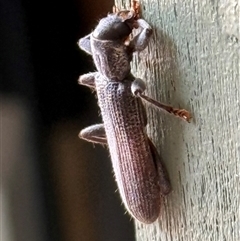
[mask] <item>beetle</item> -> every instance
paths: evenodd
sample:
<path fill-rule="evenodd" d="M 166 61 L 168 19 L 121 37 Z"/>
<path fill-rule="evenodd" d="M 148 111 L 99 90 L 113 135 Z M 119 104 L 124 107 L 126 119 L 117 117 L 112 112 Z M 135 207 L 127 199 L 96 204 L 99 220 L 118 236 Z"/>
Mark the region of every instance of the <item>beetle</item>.
<path fill-rule="evenodd" d="M 138 18 L 134 10 L 123 10 L 116 13 L 109 14 L 106 18 L 102 18 L 92 33 L 80 39 L 78 43 L 79 47 L 87 53 L 92 55 L 97 71 L 79 76 L 79 84 L 88 86 L 96 91 L 103 123 L 94 125 L 86 128 L 80 132 L 79 137 L 88 141 L 108 145 L 116 180 L 120 194 L 127 210 L 132 216 L 141 222 L 146 224 L 154 222 L 159 217 L 161 202 L 161 196 L 166 195 L 171 191 L 171 186 L 167 171 L 154 145 L 146 133 L 147 118 L 145 109 L 142 100 L 150 103 L 189 122 L 191 117 L 189 112 L 183 109 L 178 109 L 161 103 L 143 94 L 146 88 L 144 80 L 134 77 L 131 71 L 130 64 L 134 52 L 139 52 L 145 49 L 153 32 L 151 27 L 145 20 Z M 132 34 L 134 28 L 142 30 L 128 42 L 130 34 Z"/>

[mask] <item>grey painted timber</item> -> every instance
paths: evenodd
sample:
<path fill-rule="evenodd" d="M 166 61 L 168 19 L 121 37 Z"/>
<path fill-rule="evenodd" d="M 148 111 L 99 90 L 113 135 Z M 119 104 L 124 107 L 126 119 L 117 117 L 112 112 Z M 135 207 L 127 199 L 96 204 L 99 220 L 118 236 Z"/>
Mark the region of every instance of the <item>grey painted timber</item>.
<path fill-rule="evenodd" d="M 147 81 L 147 94 L 160 101 L 192 111 L 193 119 L 190 124 L 184 122 L 179 119 L 149 107 L 148 112 L 148 132 L 160 152 L 170 174 L 173 190 L 163 201 L 158 221 L 150 225 L 146 225 L 136 222 L 136 240 L 141 241 L 209 241 L 240 241 L 240 119 L 240 86 L 239 71 L 240 67 L 239 58 L 239 1 L 235 0 L 208 1 L 204 0 L 175 1 L 161 0 L 145 0 L 140 2 L 142 9 L 142 17 L 150 23 L 154 29 L 154 35 L 148 48 L 143 52 L 135 57 L 132 64 L 135 75 Z M 116 6 L 129 7 L 129 1 L 116 0 Z"/>

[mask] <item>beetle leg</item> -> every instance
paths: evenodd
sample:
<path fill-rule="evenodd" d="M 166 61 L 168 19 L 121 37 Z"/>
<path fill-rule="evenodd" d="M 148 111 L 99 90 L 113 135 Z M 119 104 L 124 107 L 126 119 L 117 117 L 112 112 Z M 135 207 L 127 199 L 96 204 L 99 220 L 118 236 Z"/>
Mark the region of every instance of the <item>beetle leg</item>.
<path fill-rule="evenodd" d="M 130 48 L 134 50 L 132 51 L 141 51 L 145 49 L 148 44 L 153 31 L 152 30 L 151 26 L 144 20 L 142 19 L 138 19 L 136 22 L 136 27 L 138 28 L 142 28 L 142 31 L 131 40 L 130 44 Z"/>
<path fill-rule="evenodd" d="M 174 107 L 161 103 L 143 94 L 142 94 L 145 90 L 146 89 L 145 82 L 141 79 L 137 78 L 132 82 L 131 89 L 131 90 L 134 95 L 139 97 L 147 102 L 148 102 L 159 108 L 164 110 L 170 113 L 175 115 L 175 116 L 179 117 L 188 122 L 190 122 L 191 116 L 191 115 L 187 110 L 183 109 L 174 108 Z"/>
<path fill-rule="evenodd" d="M 88 54 L 92 55 L 91 45 L 90 42 L 90 38 L 91 34 L 88 34 L 88 35 L 82 38 L 78 41 L 78 45 L 80 48 L 81 49 L 88 53 Z"/>
<path fill-rule="evenodd" d="M 174 107 L 161 103 L 151 98 L 140 93 L 139 92 L 138 96 L 148 102 L 159 108 L 164 110 L 170 113 L 170 114 L 174 114 L 175 116 L 179 117 L 184 120 L 188 122 L 190 122 L 191 117 L 192 119 L 190 112 L 186 111 L 188 110 L 175 108 Z"/>
<path fill-rule="evenodd" d="M 89 87 L 93 89 L 95 89 L 95 84 L 96 74 L 97 76 L 98 72 L 91 72 L 93 73 L 84 74 L 79 77 L 78 82 L 80 85 L 84 85 Z"/>
<path fill-rule="evenodd" d="M 171 191 L 171 187 L 170 180 L 168 174 L 168 173 L 165 166 L 160 157 L 156 149 L 156 148 L 150 139 L 148 137 L 148 140 L 150 148 L 153 158 L 155 166 L 156 166 L 159 178 L 159 185 L 161 194 L 166 195 Z"/>
<path fill-rule="evenodd" d="M 91 126 L 90 126 L 83 129 L 79 134 L 79 138 L 86 140 L 90 142 L 101 144 L 107 144 L 107 140 L 105 132 L 105 129 L 103 124 L 96 124 Z"/>
<path fill-rule="evenodd" d="M 146 84 L 145 83 L 142 79 L 138 78 L 135 78 L 133 82 L 131 84 L 131 90 L 132 94 L 138 97 L 138 94 L 144 92 L 146 88 Z M 141 100 L 141 105 L 143 106 L 142 108 L 142 112 L 144 119 L 144 126 L 148 125 L 147 124 L 147 116 L 146 111 Z"/>
<path fill-rule="evenodd" d="M 138 94 L 140 94 L 144 92 L 146 88 L 146 84 L 145 83 L 142 79 L 138 78 L 135 78 L 131 85 L 131 93 L 132 91 L 133 95 L 138 96 Z"/>

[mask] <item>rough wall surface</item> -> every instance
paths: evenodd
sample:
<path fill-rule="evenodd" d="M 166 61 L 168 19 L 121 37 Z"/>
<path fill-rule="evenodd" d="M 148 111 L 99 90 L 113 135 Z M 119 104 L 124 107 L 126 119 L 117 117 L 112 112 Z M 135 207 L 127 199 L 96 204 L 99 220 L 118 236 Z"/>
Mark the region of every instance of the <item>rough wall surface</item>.
<path fill-rule="evenodd" d="M 193 119 L 190 125 L 172 116 L 148 107 L 148 115 L 149 121 L 148 132 L 156 145 L 169 171 L 172 183 L 173 191 L 165 200 L 158 221 L 151 225 L 136 224 L 136 240 L 141 241 L 201 241 L 240 241 L 240 125 L 240 110 L 239 47 L 239 0 L 221 0 L 217 1 L 195 0 L 184 1 L 152 0 L 139 1 L 142 6 L 142 15 L 151 25 L 154 29 L 154 36 L 149 46 L 145 51 L 134 58 L 133 65 L 133 73 L 147 82 L 147 94 L 163 102 L 192 111 Z M 129 6 L 129 1 L 116 0 L 116 6 Z"/>

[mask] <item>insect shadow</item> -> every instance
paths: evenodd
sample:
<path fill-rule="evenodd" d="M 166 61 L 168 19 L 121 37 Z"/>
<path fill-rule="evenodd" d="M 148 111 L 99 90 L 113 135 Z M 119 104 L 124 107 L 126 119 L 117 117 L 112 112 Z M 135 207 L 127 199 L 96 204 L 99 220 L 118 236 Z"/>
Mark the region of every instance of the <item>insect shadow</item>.
<path fill-rule="evenodd" d="M 148 87 L 147 91 L 150 96 L 161 102 L 180 108 L 190 109 L 185 96 L 186 91 L 189 87 L 184 89 L 182 68 L 180 67 L 179 56 L 179 50 L 171 37 L 162 31 L 154 27 L 154 32 L 153 37 L 149 44 L 149 50 L 139 54 L 140 55 L 135 57 L 137 69 L 136 75 L 142 74 L 140 70 L 144 70 L 143 78 L 146 82 Z M 163 205 L 159 217 L 159 221 L 166 219 L 167 213 L 170 212 L 175 216 L 179 214 L 183 205 L 182 180 L 185 179 L 184 173 L 185 166 L 188 160 L 186 158 L 186 147 L 183 136 L 188 124 L 168 114 L 158 112 L 150 104 L 147 109 L 149 118 L 148 118 L 150 129 L 148 131 L 159 153 L 169 172 L 170 178 L 171 176 L 172 191 L 169 196 L 164 197 Z M 162 231 L 165 227 L 161 227 Z"/>

